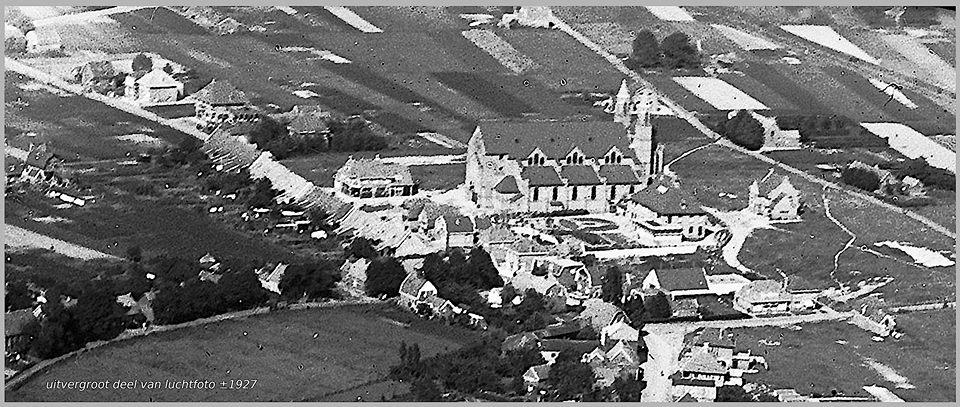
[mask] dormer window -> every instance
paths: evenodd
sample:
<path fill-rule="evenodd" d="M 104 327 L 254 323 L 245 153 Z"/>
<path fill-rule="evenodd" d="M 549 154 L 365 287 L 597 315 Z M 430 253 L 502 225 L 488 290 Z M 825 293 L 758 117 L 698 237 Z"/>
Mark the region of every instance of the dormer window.
<path fill-rule="evenodd" d="M 618 152 L 614 147 L 605 155 L 604 160 L 604 164 L 621 164 L 623 159 L 623 155 Z"/>
<path fill-rule="evenodd" d="M 566 157 L 565 161 L 567 165 L 583 165 L 585 158 L 579 149 L 574 148 Z"/>
<path fill-rule="evenodd" d="M 536 165 L 539 166 L 545 165 L 546 160 L 545 156 L 538 151 L 534 151 L 527 159 L 527 165 L 530 166 Z"/>

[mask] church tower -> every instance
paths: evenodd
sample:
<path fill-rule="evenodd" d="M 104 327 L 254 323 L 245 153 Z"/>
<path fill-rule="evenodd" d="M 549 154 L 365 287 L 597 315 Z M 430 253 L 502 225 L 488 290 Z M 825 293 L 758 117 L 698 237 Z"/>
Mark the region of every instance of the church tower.
<path fill-rule="evenodd" d="M 630 111 L 631 99 L 626 79 L 621 82 L 621 86 L 615 98 L 613 107 L 614 121 L 621 124 L 625 127 L 629 127 L 631 123 Z"/>

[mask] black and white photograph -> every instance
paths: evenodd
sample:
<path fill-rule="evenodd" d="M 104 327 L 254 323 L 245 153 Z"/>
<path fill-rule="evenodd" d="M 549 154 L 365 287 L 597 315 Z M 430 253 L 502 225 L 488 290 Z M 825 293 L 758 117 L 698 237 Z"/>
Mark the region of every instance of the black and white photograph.
<path fill-rule="evenodd" d="M 4 168 L 5 402 L 41 405 L 54 402 L 446 402 L 957 402 L 956 269 L 956 11 L 954 6 L 778 5 L 578 5 L 236 5 L 4 6 Z"/>

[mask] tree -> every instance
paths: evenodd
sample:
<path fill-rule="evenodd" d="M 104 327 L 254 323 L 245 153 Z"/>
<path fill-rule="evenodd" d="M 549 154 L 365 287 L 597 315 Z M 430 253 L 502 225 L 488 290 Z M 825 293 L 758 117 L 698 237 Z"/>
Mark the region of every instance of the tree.
<path fill-rule="evenodd" d="M 346 251 L 346 253 L 349 257 L 360 258 L 371 260 L 377 257 L 378 255 L 374 247 L 376 242 L 370 239 L 363 237 L 357 237 L 351 242 Z"/>
<path fill-rule="evenodd" d="M 750 402 L 755 401 L 753 397 L 744 390 L 743 387 L 734 385 L 725 385 L 717 388 L 715 402 Z"/>
<path fill-rule="evenodd" d="M 644 29 L 639 32 L 633 42 L 633 51 L 629 60 L 632 65 L 645 68 L 652 67 L 658 67 L 661 63 L 661 50 L 656 38 L 651 31 Z"/>
<path fill-rule="evenodd" d="M 582 397 L 586 393 L 591 392 L 594 386 L 596 380 L 593 372 L 590 367 L 579 360 L 579 357 L 572 352 L 561 352 L 552 366 L 549 375 L 545 381 L 547 385 L 551 390 L 550 395 L 551 401 L 559 401 L 576 400 Z"/>
<path fill-rule="evenodd" d="M 51 300 L 41 306 L 45 316 L 40 323 L 39 330 L 35 339 L 31 344 L 30 353 L 40 358 L 45 359 L 56 357 L 80 348 L 83 344 L 82 340 L 77 334 L 77 325 L 71 313 L 63 307 L 56 297 L 51 296 Z"/>
<path fill-rule="evenodd" d="M 622 377 L 619 377 L 613 382 L 612 387 L 618 402 L 639 402 L 640 400 L 641 393 L 645 386 L 643 381 L 639 380 Z"/>
<path fill-rule="evenodd" d="M 296 300 L 305 297 L 309 299 L 322 298 L 330 298 L 334 296 L 334 291 L 338 271 L 334 262 L 324 260 L 319 262 L 294 264 L 289 265 L 284 273 L 278 286 L 281 292 L 281 298 L 288 300 Z"/>
<path fill-rule="evenodd" d="M 699 53 L 694 46 L 690 44 L 690 39 L 684 32 L 676 32 L 665 37 L 661 45 L 661 49 L 663 53 L 663 63 L 665 67 L 673 69 L 682 68 L 689 68 L 691 69 L 700 67 L 700 57 Z"/>
<path fill-rule="evenodd" d="M 620 269 L 616 266 L 612 266 L 607 269 L 602 284 L 601 299 L 606 302 L 620 306 L 622 302 L 623 292 L 623 275 Z"/>
<path fill-rule="evenodd" d="M 139 53 L 133 58 L 131 66 L 133 72 L 140 72 L 142 71 L 147 72 L 153 69 L 153 62 L 151 58 L 142 53 Z"/>
<path fill-rule="evenodd" d="M 436 383 L 432 380 L 419 378 L 412 381 L 410 392 L 414 397 L 417 402 L 437 402 L 442 401 L 442 395 Z"/>
<path fill-rule="evenodd" d="M 880 188 L 880 178 L 876 173 L 865 168 L 848 166 L 841 171 L 841 179 L 845 183 L 866 191 L 874 191 Z"/>
<path fill-rule="evenodd" d="M 466 274 L 469 278 L 470 285 L 478 289 L 485 290 L 496 287 L 502 287 L 504 283 L 488 252 L 478 245 L 470 251 L 469 258 L 466 265 Z"/>
<path fill-rule="evenodd" d="M 116 301 L 116 297 L 108 285 L 103 283 L 93 283 L 78 297 L 76 306 L 69 310 L 73 315 L 77 327 L 83 329 L 76 335 L 82 343 L 100 340 L 108 340 L 114 338 L 124 330 L 126 310 Z"/>
<path fill-rule="evenodd" d="M 274 202 L 275 198 L 279 195 L 279 191 L 274 189 L 270 180 L 266 178 L 262 178 L 255 181 L 254 188 L 247 200 L 247 204 L 251 207 L 258 208 L 271 206 Z"/>
<path fill-rule="evenodd" d="M 658 320 L 670 318 L 672 316 L 672 312 L 669 300 L 666 295 L 666 294 L 661 291 L 655 295 L 650 297 L 644 301 L 644 306 L 646 310 L 646 316 L 645 320 Z"/>
<path fill-rule="evenodd" d="M 126 258 L 131 261 L 135 263 L 139 263 L 142 259 L 143 253 L 142 255 L 142 250 L 139 246 L 135 245 L 133 246 L 129 246 L 126 250 Z"/>
<path fill-rule="evenodd" d="M 373 260 L 367 269 L 366 274 L 366 291 L 369 296 L 376 297 L 383 295 L 390 297 L 398 295 L 401 283 L 405 279 L 407 275 L 402 265 L 396 259 L 389 257 L 380 257 Z"/>
<path fill-rule="evenodd" d="M 505 376 L 513 377 L 514 376 L 522 376 L 525 371 L 530 367 L 546 363 L 539 349 L 530 348 L 512 350 L 505 352 L 503 364 L 506 371 Z"/>
<path fill-rule="evenodd" d="M 595 329 L 591 326 L 587 325 L 577 333 L 577 340 L 597 340 L 599 337 L 599 335 Z"/>
<path fill-rule="evenodd" d="M 231 269 L 222 276 L 218 283 L 221 295 L 220 300 L 228 310 L 242 310 L 261 305 L 267 302 L 269 296 L 267 291 L 261 284 L 253 268 L 244 268 L 240 269 Z M 333 283 L 329 282 L 327 287 L 332 287 Z M 322 283 L 315 283 L 316 286 Z"/>
<path fill-rule="evenodd" d="M 764 140 L 763 129 L 760 123 L 755 119 L 746 110 L 741 110 L 731 118 L 723 122 L 720 129 L 723 136 L 727 138 L 735 144 L 753 151 L 759 150 L 763 146 Z"/>
<path fill-rule="evenodd" d="M 513 285 L 507 283 L 503 288 L 500 293 L 501 299 L 501 306 L 507 306 L 512 303 L 512 302 L 518 295 L 517 291 Z"/>
<path fill-rule="evenodd" d="M 644 302 L 642 296 L 636 294 L 623 303 L 623 308 L 627 315 L 630 320 L 638 323 L 644 319 L 645 311 Z"/>
<path fill-rule="evenodd" d="M 14 280 L 6 283 L 5 304 L 7 312 L 22 309 L 33 307 L 34 299 L 30 292 L 26 283 L 22 280 Z"/>

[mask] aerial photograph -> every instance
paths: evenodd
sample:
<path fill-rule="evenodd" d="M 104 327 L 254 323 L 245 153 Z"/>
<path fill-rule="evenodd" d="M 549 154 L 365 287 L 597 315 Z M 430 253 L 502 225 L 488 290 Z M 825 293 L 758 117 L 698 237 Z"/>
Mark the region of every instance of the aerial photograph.
<path fill-rule="evenodd" d="M 678 6 L 4 6 L 4 165 L 5 402 L 659 402 L 956 402 L 956 8 L 951 6 Z"/>

